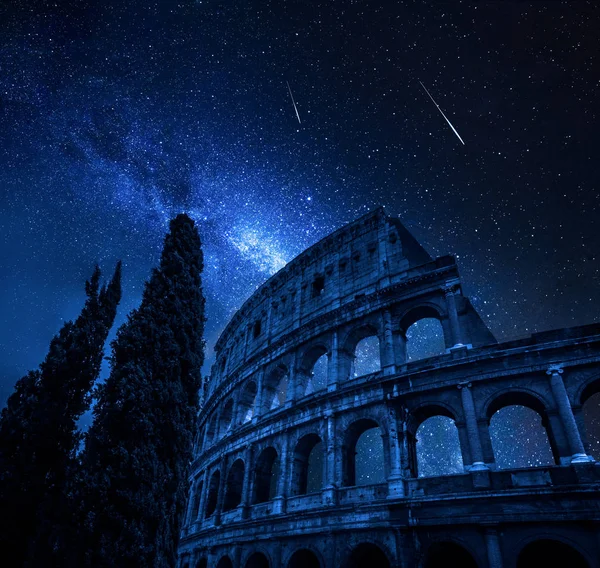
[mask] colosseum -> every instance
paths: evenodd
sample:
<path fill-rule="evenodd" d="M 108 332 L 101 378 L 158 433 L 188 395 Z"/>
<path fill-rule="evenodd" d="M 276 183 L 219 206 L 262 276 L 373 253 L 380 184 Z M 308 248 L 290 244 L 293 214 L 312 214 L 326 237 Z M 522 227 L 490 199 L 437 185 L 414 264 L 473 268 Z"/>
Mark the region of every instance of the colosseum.
<path fill-rule="evenodd" d="M 595 461 L 600 443 L 592 434 L 585 410 L 600 394 L 600 324 L 533 334 L 524 339 L 499 344 L 464 293 L 454 257 L 432 258 L 399 221 L 378 209 L 340 229 L 306 250 L 263 284 L 232 318 L 216 344 L 216 359 L 206 385 L 190 479 L 190 496 L 179 548 L 179 565 L 183 568 L 311 568 L 458 567 L 520 568 L 544 566 L 600 567 L 600 465 Z M 428 320 L 439 326 L 440 352 L 425 358 L 410 356 L 419 320 Z M 449 461 L 441 446 L 427 452 L 425 429 L 435 419 L 445 424 L 449 440 L 455 440 L 456 452 Z M 524 429 L 513 423 L 499 443 L 493 434 L 495 418 L 513 407 L 537 418 Z M 529 452 L 529 430 L 539 429 L 548 451 L 535 460 L 518 463 L 507 462 L 506 449 Z"/>

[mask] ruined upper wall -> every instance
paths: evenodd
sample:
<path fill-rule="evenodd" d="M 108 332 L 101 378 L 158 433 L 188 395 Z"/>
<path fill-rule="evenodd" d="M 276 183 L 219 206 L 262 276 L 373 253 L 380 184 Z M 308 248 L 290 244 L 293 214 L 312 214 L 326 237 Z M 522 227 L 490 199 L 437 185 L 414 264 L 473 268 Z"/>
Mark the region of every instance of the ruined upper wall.
<path fill-rule="evenodd" d="M 345 226 L 320 241 L 295 258 L 259 288 L 234 316 L 221 335 L 216 345 L 216 369 L 220 375 L 230 374 L 250 356 L 262 350 L 286 333 L 313 319 L 354 300 L 357 296 L 370 294 L 405 278 L 408 270 L 432 261 L 431 257 L 402 224 L 399 220 L 385 215 L 383 208 L 379 208 Z"/>

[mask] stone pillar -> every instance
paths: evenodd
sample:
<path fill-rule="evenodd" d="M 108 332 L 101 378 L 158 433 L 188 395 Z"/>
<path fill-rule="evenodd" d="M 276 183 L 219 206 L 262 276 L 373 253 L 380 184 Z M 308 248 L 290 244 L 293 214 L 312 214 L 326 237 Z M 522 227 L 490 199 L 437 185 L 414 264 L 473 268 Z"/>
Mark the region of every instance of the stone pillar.
<path fill-rule="evenodd" d="M 388 408 L 389 453 L 390 459 L 388 482 L 388 499 L 401 498 L 405 496 L 402 471 L 402 460 L 400 443 L 398 433 L 398 421 L 397 412 L 395 406 L 391 405 Z"/>
<path fill-rule="evenodd" d="M 336 419 L 334 413 L 330 410 L 325 411 L 326 429 L 326 435 L 325 446 L 326 450 L 325 457 L 325 470 L 324 487 L 322 491 L 322 502 L 326 505 L 335 505 L 337 502 L 337 488 L 340 484 L 337 475 L 338 469 L 336 463 L 337 454 L 336 449 Z"/>
<path fill-rule="evenodd" d="M 204 514 L 206 498 L 208 491 L 207 482 L 208 484 L 208 470 L 205 470 L 203 474 L 202 481 L 202 491 L 200 496 L 200 500 L 199 504 L 197 517 L 192 521 L 200 523 L 204 520 Z"/>
<path fill-rule="evenodd" d="M 276 495 L 273 500 L 274 501 L 273 510 L 273 514 L 281 514 L 286 512 L 286 506 L 287 494 L 289 483 L 288 484 L 289 460 L 288 455 L 289 435 L 287 429 L 282 432 L 281 453 L 279 457 L 279 478 L 277 481 L 277 488 Z"/>
<path fill-rule="evenodd" d="M 387 375 L 396 373 L 396 364 L 392 326 L 392 318 L 389 309 L 383 311 L 382 317 L 383 341 L 381 341 L 380 356 L 382 371 Z"/>
<path fill-rule="evenodd" d="M 456 285 L 449 285 L 444 290 L 451 329 L 453 348 L 463 347 L 462 337 L 456 305 L 455 293 Z"/>
<path fill-rule="evenodd" d="M 485 528 L 485 538 L 489 568 L 503 568 L 503 562 L 500 545 L 498 532 L 496 528 Z"/>
<path fill-rule="evenodd" d="M 252 475 L 254 467 L 254 444 L 249 444 L 246 449 L 246 455 L 244 473 L 241 502 L 242 510 L 242 518 L 247 519 L 250 515 L 252 480 Z"/>
<path fill-rule="evenodd" d="M 224 495 L 226 487 L 227 475 L 227 456 L 225 455 L 221 458 L 220 467 L 219 469 L 221 473 L 218 491 L 216 507 L 214 515 L 214 524 L 219 525 L 221 521 L 221 516 L 224 499 Z"/>
<path fill-rule="evenodd" d="M 569 445 L 571 456 L 571 463 L 581 463 L 594 462 L 593 458 L 587 456 L 571 407 L 569 399 L 561 375 L 564 371 L 558 366 L 551 366 L 546 373 L 550 376 L 550 385 L 557 407 L 562 425 L 565 431 Z"/>
<path fill-rule="evenodd" d="M 294 402 L 303 396 L 304 393 L 300 393 L 300 384 L 303 377 L 300 376 L 300 371 L 296 365 L 297 359 L 295 350 L 292 354 L 292 358 L 288 372 L 288 382 L 285 402 Z"/>
<path fill-rule="evenodd" d="M 471 389 L 471 383 L 462 383 L 457 386 L 461 392 L 461 397 L 469 443 L 471 459 L 471 464 L 470 471 L 479 471 L 488 469 L 484 462 L 477 421 Z"/>
<path fill-rule="evenodd" d="M 405 333 L 401 330 L 397 330 L 392 332 L 392 337 L 394 356 L 394 360 L 397 370 L 399 365 L 405 364 L 407 359 L 407 341 Z"/>
<path fill-rule="evenodd" d="M 328 391 L 336 391 L 339 378 L 339 357 L 338 334 L 338 330 L 332 330 L 331 347 L 328 354 L 327 381 L 327 387 Z"/>
<path fill-rule="evenodd" d="M 252 419 L 252 423 L 256 423 L 259 419 L 263 413 L 263 401 L 264 381 L 265 371 L 264 367 L 261 367 L 258 372 L 257 385 L 257 391 Z"/>

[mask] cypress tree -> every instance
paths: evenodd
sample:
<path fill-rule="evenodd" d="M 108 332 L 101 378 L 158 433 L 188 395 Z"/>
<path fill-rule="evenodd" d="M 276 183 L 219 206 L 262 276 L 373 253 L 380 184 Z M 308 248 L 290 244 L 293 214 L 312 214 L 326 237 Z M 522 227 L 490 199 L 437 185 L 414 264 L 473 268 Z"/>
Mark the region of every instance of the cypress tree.
<path fill-rule="evenodd" d="M 87 299 L 79 316 L 74 322 L 68 321 L 51 341 L 48 354 L 38 370 L 29 373 L 18 381 L 0 416 L 0 536 L 2 555 L 15 566 L 28 565 L 35 566 L 48 565 L 58 546 L 62 525 L 68 512 L 66 508 L 66 485 L 81 439 L 76 422 L 89 407 L 91 400 L 90 391 L 99 374 L 107 336 L 113 323 L 121 296 L 121 265 L 119 262 L 108 286 L 99 287 L 101 273 L 98 266 L 85 287 Z"/>
<path fill-rule="evenodd" d="M 201 286 L 203 259 L 200 240 L 195 224 L 187 215 L 181 214 L 172 220 L 165 240 L 159 267 L 153 271 L 145 287 L 140 307 L 131 313 L 112 344 L 111 371 L 107 381 L 98 387 L 98 399 L 94 411 L 94 421 L 87 434 L 82 460 L 84 520 L 85 534 L 80 540 L 85 549 L 77 564 L 98 567 L 118 566 L 171 567 L 176 565 L 176 552 L 185 506 L 188 469 L 192 454 L 193 429 L 197 412 L 201 368 L 204 357 L 204 299 Z"/>

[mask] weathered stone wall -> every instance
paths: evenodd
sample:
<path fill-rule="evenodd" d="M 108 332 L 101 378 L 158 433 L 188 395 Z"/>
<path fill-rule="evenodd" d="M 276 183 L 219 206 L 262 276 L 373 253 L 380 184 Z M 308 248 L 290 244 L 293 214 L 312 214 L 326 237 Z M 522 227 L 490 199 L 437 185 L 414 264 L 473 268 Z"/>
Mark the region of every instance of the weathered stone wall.
<path fill-rule="evenodd" d="M 200 417 L 195 461 L 191 472 L 188 514 L 180 548 L 181 566 L 238 567 L 437 566 L 439 558 L 465 566 L 513 567 L 537 541 L 558 543 L 596 568 L 600 554 L 600 467 L 589 457 L 581 409 L 586 399 L 600 390 L 600 325 L 536 335 L 529 339 L 498 345 L 462 292 L 456 264 L 451 256 L 432 260 L 400 223 L 376 210 L 311 247 L 263 285 L 234 317 L 217 343 L 217 356 Z M 556 464 L 537 468 L 510 470 L 497 468 L 489 431 L 490 418 L 498 409 L 514 404 L 528 406 L 541 416 Z M 457 428 L 464 471 L 453 476 L 419 477 L 415 432 L 426 419 L 439 415 L 451 418 Z M 406 330 L 417 321 L 431 316 L 441 321 L 446 349 L 437 357 L 408 363 L 406 355 Z M 376 426 L 383 440 L 383 482 L 356 486 L 355 458 L 357 441 L 364 432 Z M 354 354 L 362 338 L 377 337 L 381 370 L 365 376 L 354 377 Z M 308 493 L 307 464 L 314 449 L 322 460 L 321 487 Z M 317 384 L 313 371 L 318 361 L 326 361 L 326 379 Z"/>

